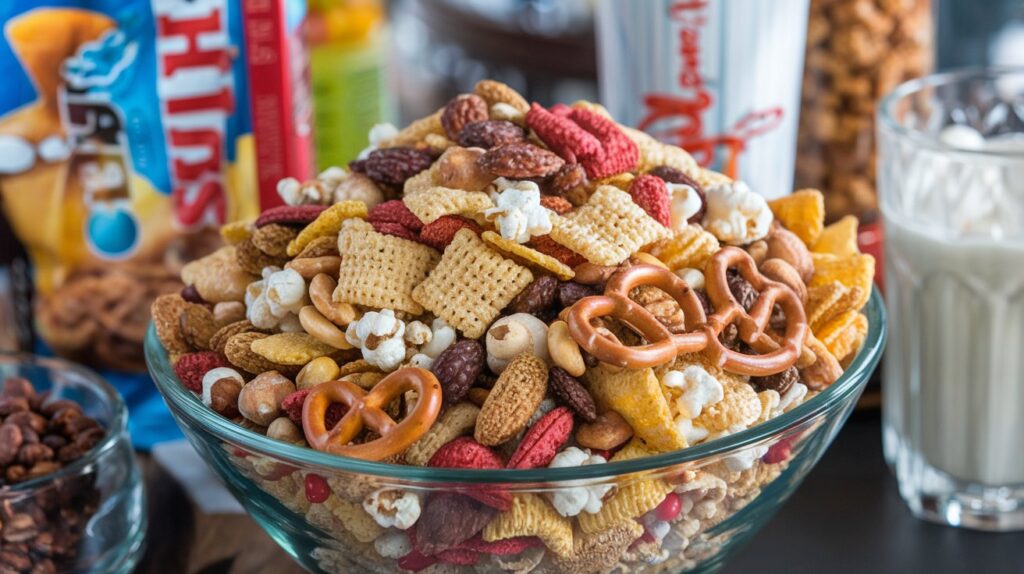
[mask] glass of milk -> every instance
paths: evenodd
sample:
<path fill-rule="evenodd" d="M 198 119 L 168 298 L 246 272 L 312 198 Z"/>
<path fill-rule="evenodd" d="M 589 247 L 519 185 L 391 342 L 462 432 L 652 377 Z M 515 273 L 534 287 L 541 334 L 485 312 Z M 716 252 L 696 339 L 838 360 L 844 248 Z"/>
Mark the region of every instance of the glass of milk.
<path fill-rule="evenodd" d="M 879 161 L 878 184 L 886 238 L 886 299 L 891 325 L 883 379 L 883 435 L 885 455 L 898 480 L 900 493 L 916 516 L 955 526 L 995 531 L 1024 530 L 1024 69 L 987 69 L 935 75 L 901 85 L 880 104 L 878 119 Z"/>

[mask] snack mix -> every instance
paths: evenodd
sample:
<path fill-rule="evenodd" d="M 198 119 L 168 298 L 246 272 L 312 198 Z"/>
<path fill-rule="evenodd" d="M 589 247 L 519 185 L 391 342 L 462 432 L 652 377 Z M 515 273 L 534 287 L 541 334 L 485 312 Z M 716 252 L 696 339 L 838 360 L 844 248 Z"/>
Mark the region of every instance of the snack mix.
<path fill-rule="evenodd" d="M 698 166 L 687 152 L 615 123 L 598 104 L 532 106 L 506 85 L 484 80 L 437 112 L 377 141 L 346 169 L 332 168 L 311 182 L 281 181 L 280 190 L 288 205 L 222 228 L 225 247 L 183 269 L 184 291 L 159 297 L 152 308 L 155 327 L 182 383 L 212 409 L 255 433 L 333 454 L 403 465 L 482 469 L 567 468 L 621 461 L 681 449 L 735 433 L 790 410 L 835 382 L 867 336 L 867 317 L 860 312 L 870 293 L 875 261 L 856 250 L 856 225 L 846 220 L 826 228 L 822 193 L 807 189 L 770 202 L 744 184 Z M 589 572 L 685 569 L 713 550 L 699 543 L 702 533 L 751 500 L 784 470 L 790 452 L 782 441 L 669 477 L 589 484 L 584 481 L 534 494 L 513 494 L 494 487 L 430 493 L 381 485 L 364 475 L 326 476 L 282 468 L 264 457 L 238 452 L 231 460 L 264 490 L 336 541 L 315 551 L 322 571 Z"/>

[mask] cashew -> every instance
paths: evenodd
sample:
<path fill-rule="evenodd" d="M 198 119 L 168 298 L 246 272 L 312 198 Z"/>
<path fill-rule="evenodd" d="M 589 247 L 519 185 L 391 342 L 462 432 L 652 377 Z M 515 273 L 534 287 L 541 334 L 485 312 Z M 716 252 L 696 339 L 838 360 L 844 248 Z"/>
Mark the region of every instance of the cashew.
<path fill-rule="evenodd" d="M 793 266 L 783 259 L 777 258 L 769 258 L 762 263 L 760 267 L 761 273 L 770 279 L 777 281 L 787 286 L 797 294 L 801 301 L 805 302 L 807 298 L 807 290 L 806 286 L 802 280 L 800 274 Z"/>
<path fill-rule="evenodd" d="M 644 252 L 636 252 L 630 259 L 636 264 L 644 264 L 653 265 L 664 269 L 668 268 L 666 264 L 652 254 Z"/>
<path fill-rule="evenodd" d="M 500 374 L 514 357 L 520 353 L 527 352 L 549 363 L 549 355 L 547 343 L 547 335 L 548 327 L 544 322 L 532 315 L 525 313 L 517 313 L 500 319 L 494 322 L 489 329 L 486 335 L 487 363 L 490 370 L 496 374 Z"/>
<path fill-rule="evenodd" d="M 575 377 L 583 376 L 586 368 L 579 346 L 571 336 L 566 322 L 559 320 L 552 323 L 548 329 L 547 338 L 548 350 L 553 363 Z"/>

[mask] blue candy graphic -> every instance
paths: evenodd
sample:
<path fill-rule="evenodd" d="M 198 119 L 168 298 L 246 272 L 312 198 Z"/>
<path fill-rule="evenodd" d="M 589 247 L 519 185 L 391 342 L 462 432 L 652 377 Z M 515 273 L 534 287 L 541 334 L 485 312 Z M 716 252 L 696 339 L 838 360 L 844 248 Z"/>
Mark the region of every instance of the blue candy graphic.
<path fill-rule="evenodd" d="M 97 206 L 90 214 L 86 225 L 87 229 L 87 239 L 91 247 L 100 255 L 113 258 L 128 255 L 136 246 L 138 238 L 138 224 L 134 216 L 126 205 L 118 206 Z"/>

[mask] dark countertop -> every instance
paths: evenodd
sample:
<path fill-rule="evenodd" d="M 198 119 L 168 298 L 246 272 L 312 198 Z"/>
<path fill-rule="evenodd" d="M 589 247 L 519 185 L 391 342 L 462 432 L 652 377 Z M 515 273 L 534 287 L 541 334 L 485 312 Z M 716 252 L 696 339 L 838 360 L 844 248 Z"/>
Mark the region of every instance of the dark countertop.
<path fill-rule="evenodd" d="M 899 496 L 895 479 L 882 459 L 879 416 L 877 412 L 859 412 L 852 416 L 818 464 L 792 497 L 775 516 L 722 570 L 723 574 L 772 573 L 878 573 L 949 573 L 970 572 L 978 574 L 1024 573 L 1024 533 L 996 534 L 963 530 L 920 521 L 914 518 Z"/>
<path fill-rule="evenodd" d="M 771 521 L 723 568 L 723 574 L 774 574 L 919 573 L 1024 574 L 1024 533 L 994 534 L 968 531 L 926 523 L 913 518 L 899 497 L 895 481 L 882 460 L 878 411 L 856 412 L 800 488 Z M 248 516 L 232 515 L 205 516 L 195 511 L 181 487 L 159 466 L 144 458 L 151 516 L 161 517 L 151 521 L 147 556 L 136 572 L 143 574 L 297 574 L 303 572 Z"/>

